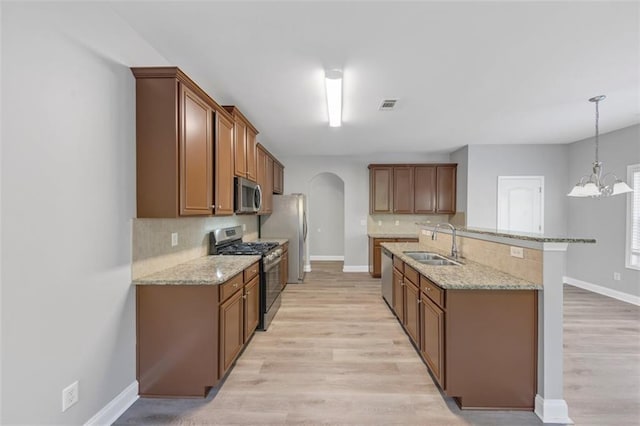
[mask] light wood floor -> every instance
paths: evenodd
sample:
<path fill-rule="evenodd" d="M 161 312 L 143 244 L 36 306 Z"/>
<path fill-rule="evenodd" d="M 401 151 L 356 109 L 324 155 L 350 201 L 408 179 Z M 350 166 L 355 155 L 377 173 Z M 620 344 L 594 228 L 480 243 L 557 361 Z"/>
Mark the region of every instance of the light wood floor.
<path fill-rule="evenodd" d="M 343 274 L 339 262 L 317 262 L 303 284 L 286 286 L 281 307 L 268 332 L 257 332 L 218 392 L 203 400 L 140 399 L 115 424 L 161 424 L 184 425 L 215 424 L 314 424 L 499 425 L 540 425 L 539 419 L 532 412 L 502 412 L 460 411 L 453 401 L 441 394 L 395 318 L 380 297 L 380 283 L 365 274 Z M 571 417 L 579 425 L 625 425 L 640 424 L 640 347 L 640 310 L 636 307 L 567 286 L 566 291 L 565 360 L 566 398 L 569 404 Z"/>

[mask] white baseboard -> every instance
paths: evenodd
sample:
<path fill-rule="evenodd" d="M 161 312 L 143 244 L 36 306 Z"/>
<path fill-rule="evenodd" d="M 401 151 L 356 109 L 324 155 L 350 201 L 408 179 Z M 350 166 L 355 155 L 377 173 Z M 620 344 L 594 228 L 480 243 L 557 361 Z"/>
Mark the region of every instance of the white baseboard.
<path fill-rule="evenodd" d="M 367 265 L 344 265 L 343 268 L 343 272 L 349 273 L 350 272 L 369 272 L 369 266 Z"/>
<path fill-rule="evenodd" d="M 344 261 L 344 256 L 333 256 L 315 255 L 311 255 L 310 257 L 310 261 Z"/>
<path fill-rule="evenodd" d="M 564 283 L 580 288 L 613 298 L 622 301 L 633 304 L 640 307 L 640 297 L 632 295 L 602 286 L 565 276 L 563 278 Z"/>
<path fill-rule="evenodd" d="M 564 399 L 545 399 L 538 394 L 535 398 L 535 414 L 541 419 L 543 423 L 552 423 L 569 425 L 574 423 L 568 416 L 568 407 Z"/>
<path fill-rule="evenodd" d="M 135 401 L 139 398 L 138 394 L 139 390 L 139 384 L 136 379 L 119 394 L 90 419 L 85 424 L 85 426 L 93 426 L 112 425 Z"/>
<path fill-rule="evenodd" d="M 313 271 L 311 270 L 311 266 L 312 265 L 308 264 L 304 266 L 304 272 L 309 272 Z"/>

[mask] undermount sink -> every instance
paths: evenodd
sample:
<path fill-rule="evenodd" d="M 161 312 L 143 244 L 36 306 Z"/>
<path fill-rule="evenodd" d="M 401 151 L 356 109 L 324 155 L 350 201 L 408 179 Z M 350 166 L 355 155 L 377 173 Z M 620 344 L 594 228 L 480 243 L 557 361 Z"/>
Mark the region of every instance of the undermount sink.
<path fill-rule="evenodd" d="M 408 251 L 403 253 L 409 257 L 423 264 L 428 265 L 435 266 L 439 266 L 460 265 L 442 256 L 435 253 L 427 252 Z"/>

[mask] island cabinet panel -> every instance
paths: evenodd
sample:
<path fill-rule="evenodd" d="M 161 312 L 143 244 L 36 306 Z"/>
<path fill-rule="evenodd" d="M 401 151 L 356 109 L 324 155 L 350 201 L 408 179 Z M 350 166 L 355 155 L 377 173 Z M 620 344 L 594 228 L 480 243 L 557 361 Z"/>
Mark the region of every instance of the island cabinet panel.
<path fill-rule="evenodd" d="M 220 378 L 218 374 L 218 316 L 219 294 L 217 286 L 148 285 L 136 287 L 137 353 L 137 379 L 139 383 L 139 392 L 141 396 L 167 397 L 180 396 L 204 397 L 209 387 L 216 386 Z"/>
<path fill-rule="evenodd" d="M 401 323 L 404 323 L 404 287 L 403 274 L 395 268 L 393 269 L 392 294 L 392 299 L 393 310 L 396 315 Z"/>
<path fill-rule="evenodd" d="M 414 186 L 413 179 L 414 167 L 393 167 L 393 213 L 413 213 L 414 205 Z"/>
<path fill-rule="evenodd" d="M 414 169 L 414 213 L 419 214 L 430 214 L 436 212 L 436 166 L 416 166 Z"/>
<path fill-rule="evenodd" d="M 437 166 L 437 191 L 436 189 L 437 196 L 436 213 L 441 214 L 454 214 L 456 211 L 456 182 L 457 166 Z"/>
<path fill-rule="evenodd" d="M 537 292 L 524 290 L 511 291 L 505 290 L 446 290 L 446 304 L 445 349 L 445 390 L 448 396 L 455 397 L 462 408 L 484 408 L 533 410 L 536 391 L 537 361 Z"/>
<path fill-rule="evenodd" d="M 431 301 L 426 295 L 422 294 L 420 308 L 421 330 L 421 334 L 420 353 L 427 364 L 438 384 L 443 388 L 445 384 L 444 377 L 444 326 L 445 320 L 444 311 Z"/>
<path fill-rule="evenodd" d="M 419 288 L 409 281 L 405 274 L 404 296 L 405 304 L 404 309 L 405 315 L 404 313 L 405 320 L 403 324 L 407 333 L 413 342 L 414 342 L 418 348 L 420 344 L 420 307 L 421 301 Z"/>
<path fill-rule="evenodd" d="M 214 194 L 215 200 L 214 213 L 217 215 L 232 215 L 234 212 L 234 183 L 233 178 L 234 174 L 233 167 L 233 122 L 223 116 L 216 114 L 216 131 L 215 166 L 215 189 Z"/>
<path fill-rule="evenodd" d="M 381 213 L 393 213 L 393 167 L 373 167 L 370 171 L 370 211 L 372 214 Z"/>
<path fill-rule="evenodd" d="M 242 349 L 244 342 L 244 314 L 243 291 L 238 291 L 226 301 L 220 305 L 220 323 L 219 376 L 223 377 L 231 366 Z"/>

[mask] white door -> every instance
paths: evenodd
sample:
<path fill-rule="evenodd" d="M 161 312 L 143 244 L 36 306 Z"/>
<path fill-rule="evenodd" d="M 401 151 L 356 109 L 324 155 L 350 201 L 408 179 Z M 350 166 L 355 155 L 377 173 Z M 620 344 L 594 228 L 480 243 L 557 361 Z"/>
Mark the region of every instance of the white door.
<path fill-rule="evenodd" d="M 544 213 L 544 176 L 498 176 L 498 183 L 497 229 L 502 230 L 530 233 L 543 233 L 544 229 L 543 223 Z"/>

